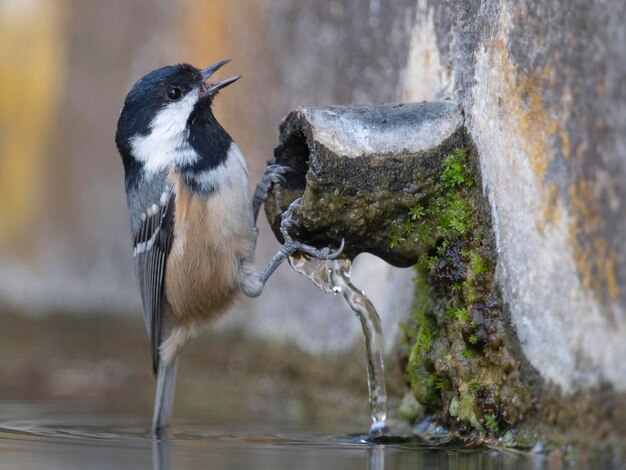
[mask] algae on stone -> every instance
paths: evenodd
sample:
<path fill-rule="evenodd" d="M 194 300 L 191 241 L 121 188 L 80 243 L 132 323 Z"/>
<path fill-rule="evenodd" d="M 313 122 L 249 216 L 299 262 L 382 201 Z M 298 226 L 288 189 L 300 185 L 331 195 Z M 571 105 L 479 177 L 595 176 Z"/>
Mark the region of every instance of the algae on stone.
<path fill-rule="evenodd" d="M 456 148 L 444 160 L 436 180 L 434 193 L 395 221 L 389 239 L 390 245 L 401 248 L 403 244 L 420 244 L 420 253 L 415 268 L 416 298 L 410 321 L 405 325 L 407 365 L 407 379 L 416 398 L 431 413 L 438 414 L 440 419 L 450 425 L 459 423 L 461 430 L 473 428 L 482 433 L 498 434 L 520 421 L 533 404 L 534 398 L 514 352 L 512 337 L 507 331 L 504 308 L 494 279 L 495 263 L 495 248 L 489 216 L 489 206 L 482 195 L 472 154 Z"/>

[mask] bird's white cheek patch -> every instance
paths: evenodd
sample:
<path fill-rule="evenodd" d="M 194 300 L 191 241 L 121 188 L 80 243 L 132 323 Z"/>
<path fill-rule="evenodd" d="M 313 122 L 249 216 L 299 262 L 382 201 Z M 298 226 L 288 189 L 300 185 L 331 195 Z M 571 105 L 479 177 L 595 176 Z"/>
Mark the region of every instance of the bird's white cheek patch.
<path fill-rule="evenodd" d="M 187 126 L 187 120 L 199 98 L 198 90 L 194 89 L 179 101 L 170 103 L 159 111 L 149 126 L 151 132 L 147 135 L 137 135 L 130 139 L 131 150 L 134 157 L 143 163 L 146 173 L 151 174 L 161 171 L 172 165 L 178 166 L 192 164 L 200 158 L 190 145 L 188 141 L 189 133 Z"/>

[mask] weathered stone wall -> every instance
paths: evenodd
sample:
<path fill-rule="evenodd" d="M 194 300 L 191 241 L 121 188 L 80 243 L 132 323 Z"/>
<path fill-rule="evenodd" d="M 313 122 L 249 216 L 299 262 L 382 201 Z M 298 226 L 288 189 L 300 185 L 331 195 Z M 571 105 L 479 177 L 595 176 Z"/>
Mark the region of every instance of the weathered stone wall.
<path fill-rule="evenodd" d="M 607 381 L 620 390 L 626 390 L 626 288 L 626 224 L 626 44 L 625 40 L 626 8 L 622 2 L 522 2 L 504 1 L 447 3 L 435 1 L 419 3 L 413 35 L 417 52 L 411 51 L 403 82 L 411 97 L 423 96 L 423 74 L 465 109 L 467 126 L 478 148 L 484 187 L 490 201 L 499 254 L 499 277 L 524 353 L 541 375 L 569 392 Z"/>

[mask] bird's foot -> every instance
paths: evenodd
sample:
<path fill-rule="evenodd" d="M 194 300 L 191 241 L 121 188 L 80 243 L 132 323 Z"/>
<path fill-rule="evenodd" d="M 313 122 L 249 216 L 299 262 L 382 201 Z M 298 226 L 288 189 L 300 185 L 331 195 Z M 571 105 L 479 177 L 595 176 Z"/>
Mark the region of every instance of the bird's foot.
<path fill-rule="evenodd" d="M 261 274 L 255 279 L 249 276 L 243 279 L 240 285 L 244 293 L 250 297 L 257 297 L 262 291 L 263 287 L 268 279 L 283 261 L 297 252 L 302 252 L 314 258 L 325 260 L 337 259 L 342 253 L 345 245 L 343 238 L 339 248 L 334 251 L 327 247 L 320 249 L 295 240 L 289 233 L 289 229 L 297 225 L 293 215 L 296 208 L 301 203 L 301 197 L 291 203 L 288 208 L 282 215 L 280 227 L 281 232 L 284 238 L 284 243 L 279 252 L 273 258 Z"/>
<path fill-rule="evenodd" d="M 266 168 L 259 182 L 256 187 L 253 198 L 253 207 L 254 221 L 256 222 L 260 208 L 267 198 L 268 192 L 272 184 L 278 184 L 285 185 L 286 183 L 285 174 L 289 172 L 295 172 L 292 168 L 283 165 L 275 164 L 269 164 Z"/>
<path fill-rule="evenodd" d="M 314 247 L 293 239 L 289 232 L 290 228 L 298 225 L 293 216 L 295 210 L 302 200 L 302 197 L 296 199 L 291 203 L 286 211 L 282 215 L 280 229 L 282 235 L 285 241 L 281 251 L 284 251 L 288 257 L 297 252 L 302 252 L 314 258 L 325 260 L 330 260 L 338 258 L 342 254 L 345 244 L 343 238 L 340 245 L 336 251 L 332 251 L 328 246 L 320 249 Z"/>

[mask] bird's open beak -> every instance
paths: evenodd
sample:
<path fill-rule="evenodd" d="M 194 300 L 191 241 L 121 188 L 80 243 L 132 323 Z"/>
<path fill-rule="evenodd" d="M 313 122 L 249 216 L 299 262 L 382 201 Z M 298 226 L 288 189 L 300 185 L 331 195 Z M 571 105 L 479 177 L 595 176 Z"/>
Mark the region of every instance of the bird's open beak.
<path fill-rule="evenodd" d="M 219 90 L 233 83 L 242 77 L 240 75 L 236 75 L 228 78 L 218 83 L 212 84 L 204 84 L 202 88 L 202 95 L 207 96 L 212 96 L 216 94 Z M 202 80 L 206 82 L 216 71 L 226 64 L 230 62 L 230 60 L 223 60 L 205 68 L 200 71 L 202 78 Z"/>

